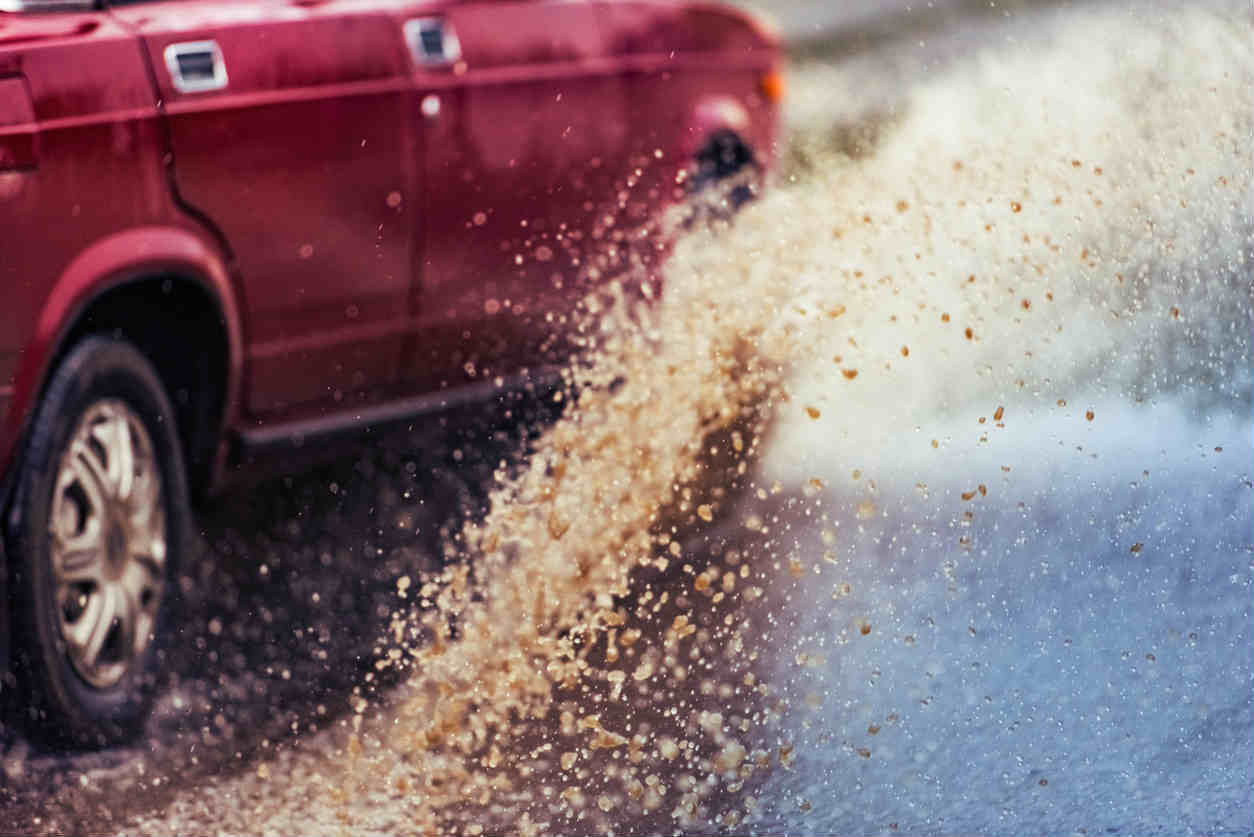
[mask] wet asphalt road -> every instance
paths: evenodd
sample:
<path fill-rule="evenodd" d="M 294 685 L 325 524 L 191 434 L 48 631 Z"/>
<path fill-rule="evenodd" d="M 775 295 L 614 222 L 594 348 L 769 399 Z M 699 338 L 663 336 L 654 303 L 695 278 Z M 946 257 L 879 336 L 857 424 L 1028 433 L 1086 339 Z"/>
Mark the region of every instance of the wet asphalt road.
<path fill-rule="evenodd" d="M 2 833 L 81 833 L 107 831 L 133 813 L 161 806 L 172 785 L 183 788 L 299 742 L 349 711 L 349 697 L 372 666 L 379 640 L 398 606 L 396 579 L 439 569 L 450 531 L 456 533 L 465 515 L 480 511 L 500 462 L 519 461 L 523 435 L 552 415 L 533 398 L 518 411 L 532 418 L 520 423 L 510 407 L 495 405 L 451 413 L 423 430 L 392 432 L 336 460 L 300 474 L 240 487 L 212 500 L 195 518 L 201 530 L 180 579 L 180 631 L 169 652 L 169 678 L 141 745 L 98 753 L 68 754 L 43 751 L 24 738 L 11 707 L 1 729 L 0 817 Z"/>
<path fill-rule="evenodd" d="M 828 669 L 792 681 L 795 706 L 835 686 L 846 693 L 838 708 L 794 716 L 790 736 L 825 743 L 767 788 L 776 805 L 757 822 L 760 830 L 879 832 L 1077 830 L 1090 820 L 1070 815 L 1085 801 L 1117 810 L 1097 829 L 1107 831 L 1154 816 L 1185 831 L 1244 833 L 1234 826 L 1247 811 L 1229 791 L 1250 773 L 1241 756 L 1250 734 L 1249 703 L 1228 695 L 1201 705 L 1165 702 L 1161 688 L 1214 691 L 1228 673 L 1249 679 L 1249 489 L 1240 479 L 1242 437 L 1248 454 L 1248 426 L 1235 419 L 1218 434 L 1173 421 L 1136 444 L 1102 441 L 1113 463 L 1084 476 L 1090 487 L 1069 489 L 1061 479 L 1018 484 L 1040 517 L 1026 519 L 1013 509 L 982 515 L 977 527 L 985 547 L 1008 557 L 1019 531 L 1056 530 L 1049 550 L 1089 597 L 1121 585 L 1130 604 L 1113 619 L 1099 602 L 1068 612 L 1067 586 L 1024 592 L 1039 579 L 1008 559 L 955 570 L 922 557 L 891 572 L 880 563 L 848 568 L 861 599 L 835 607 L 827 596 L 812 603 L 786 581 L 776 587 L 779 636 L 834 634 L 864 620 L 877 626 L 870 638 Z M 7 721 L 1 739 L 0 820 L 4 833 L 112 831 L 131 814 L 155 810 L 209 776 L 232 774 L 281 748 L 298 753 L 312 734 L 345 714 L 397 602 L 396 578 L 438 568 L 445 536 L 482 505 L 499 459 L 517 459 L 518 429 L 507 418 L 451 415 L 447 429 L 393 437 L 337 464 L 233 493 L 200 517 L 203 537 L 183 581 L 185 629 L 171 654 L 172 681 L 153 719 L 145 747 L 69 757 L 33 751 Z M 1101 527 L 1146 530 L 1175 514 L 1174 540 L 1195 555 L 1223 555 L 1226 560 L 1179 570 L 1170 549 L 1151 549 L 1138 564 L 1122 540 L 1097 554 L 1086 553 L 1085 530 L 1060 526 L 1074 508 L 1090 508 Z M 1095 706 L 1099 732 L 1116 742 L 1094 772 L 1074 774 L 1107 782 L 1059 796 L 1084 726 L 1059 728 L 1046 702 L 1059 697 Z M 915 471 L 885 482 L 885 500 L 914 512 L 916 528 L 879 521 L 849 541 L 850 553 L 873 554 L 886 539 L 916 537 L 919 521 L 943 528 L 955 509 L 922 506 L 910 499 L 916 478 L 944 487 L 946 476 Z M 1207 495 L 1210 465 L 1181 454 L 1170 469 L 1191 481 L 1192 491 L 1126 488 L 1157 449 L 1196 443 L 1228 450 L 1218 461 L 1229 477 L 1216 499 Z M 900 45 L 859 61 L 870 84 L 890 88 L 878 59 L 904 78 L 921 71 L 919 53 Z M 1135 753 L 1144 714 L 1158 714 L 1154 756 L 1197 767 L 1190 773 L 1158 768 Z M 1168 816 L 1216 784 L 1228 808 Z M 752 542 L 732 521 L 732 531 L 701 534 L 709 553 Z M 765 502 L 759 514 L 809 506 L 799 491 Z M 1169 590 L 1167 623 L 1135 617 L 1161 602 L 1157 589 Z M 868 739 L 875 712 L 904 722 Z M 1038 640 L 1058 643 L 1047 663 L 1018 663 L 1041 653 Z M 938 47 L 941 64 L 978 34 Z M 1060 454 L 1042 461 L 1062 472 L 1079 467 Z M 1032 689 L 1053 678 L 1061 684 L 1034 703 Z M 857 527 L 859 501 L 847 500 L 846 520 Z M 1128 767 L 1140 764 L 1142 782 L 1129 784 Z M 1109 683 L 1089 683 L 1093 671 L 1110 671 Z M 917 570 L 915 584 L 901 586 L 905 567 Z M 916 597 L 911 605 L 893 605 L 904 589 Z M 857 753 L 862 744 L 875 745 L 874 761 Z M 985 690 L 998 696 L 995 708 L 982 707 Z M 1189 733 L 1172 746 L 1172 724 Z M 1127 709 L 1113 722 L 1103 705 Z M 1038 628 L 1022 631 L 1026 613 Z M 830 498 L 833 515 L 846 500 Z M 1236 764 L 1225 772 L 1215 758 Z"/>

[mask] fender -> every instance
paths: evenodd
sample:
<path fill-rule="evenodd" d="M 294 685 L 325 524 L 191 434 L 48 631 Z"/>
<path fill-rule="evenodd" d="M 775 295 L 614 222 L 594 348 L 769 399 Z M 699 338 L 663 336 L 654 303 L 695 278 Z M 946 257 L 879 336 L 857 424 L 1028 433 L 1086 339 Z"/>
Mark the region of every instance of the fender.
<path fill-rule="evenodd" d="M 219 306 L 227 335 L 229 354 L 222 428 L 233 426 L 238 416 L 243 357 L 243 343 L 238 296 L 225 261 L 215 248 L 190 229 L 171 226 L 149 226 L 130 229 L 100 239 L 81 252 L 57 278 L 41 309 L 31 340 L 23 349 L 7 410 L 0 428 L 0 466 L 5 476 L 0 492 L 0 508 L 6 506 L 15 478 L 18 447 L 66 337 L 90 303 L 102 294 L 134 280 L 169 273 L 199 282 Z"/>
<path fill-rule="evenodd" d="M 783 80 L 780 62 L 780 35 L 774 23 L 763 15 L 729 8 L 718 4 L 696 3 L 687 6 L 690 25 L 700 25 L 703 30 L 723 32 L 725 39 L 718 48 L 718 60 L 713 66 L 735 68 L 722 92 L 705 95 L 695 103 L 686 127 L 684 152 L 690 160 L 714 134 L 726 131 L 736 134 L 753 151 L 758 163 L 768 169 L 774 161 L 779 106 L 783 96 Z M 703 64 L 710 59 L 703 54 L 699 59 Z"/>
<path fill-rule="evenodd" d="M 776 143 L 778 116 L 778 109 L 772 100 L 753 96 L 747 105 L 738 98 L 730 95 L 719 95 L 700 99 L 693 108 L 684 135 L 682 151 L 685 159 L 693 159 L 713 136 L 722 132 L 730 132 L 738 136 L 752 151 L 756 162 L 765 170 L 773 169 L 777 152 Z M 780 84 L 778 73 L 774 71 L 764 71 L 759 81 L 759 85 Z"/>
<path fill-rule="evenodd" d="M 685 160 L 694 158 L 711 136 L 723 131 L 729 131 L 741 137 L 747 142 L 752 142 L 752 125 L 749 113 L 745 106 L 732 96 L 715 96 L 701 99 L 693 109 L 685 135 L 683 152 Z"/>

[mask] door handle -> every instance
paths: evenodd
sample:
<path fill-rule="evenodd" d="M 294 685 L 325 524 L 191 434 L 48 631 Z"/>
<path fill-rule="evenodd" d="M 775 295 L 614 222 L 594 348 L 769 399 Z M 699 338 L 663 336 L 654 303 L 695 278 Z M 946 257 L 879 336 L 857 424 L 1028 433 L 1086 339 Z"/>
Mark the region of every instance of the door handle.
<path fill-rule="evenodd" d="M 216 41 L 206 40 L 171 44 L 164 50 L 165 63 L 170 73 L 175 89 L 181 93 L 195 93 L 224 89 L 227 85 L 228 79 L 222 52 Z"/>
<path fill-rule="evenodd" d="M 451 25 L 442 18 L 433 17 L 409 19 L 403 26 L 404 37 L 416 62 L 425 66 L 451 66 L 461 59 L 461 45 Z"/>

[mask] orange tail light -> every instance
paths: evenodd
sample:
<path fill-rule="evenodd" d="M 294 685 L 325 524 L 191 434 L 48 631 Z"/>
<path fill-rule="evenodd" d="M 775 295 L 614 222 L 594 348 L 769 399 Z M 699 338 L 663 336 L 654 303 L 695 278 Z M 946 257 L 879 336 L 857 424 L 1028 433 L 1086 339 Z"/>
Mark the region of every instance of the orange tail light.
<path fill-rule="evenodd" d="M 762 76 L 760 80 L 760 90 L 763 96 L 771 103 L 778 103 L 783 99 L 786 87 L 783 73 L 777 69 L 773 69 Z"/>

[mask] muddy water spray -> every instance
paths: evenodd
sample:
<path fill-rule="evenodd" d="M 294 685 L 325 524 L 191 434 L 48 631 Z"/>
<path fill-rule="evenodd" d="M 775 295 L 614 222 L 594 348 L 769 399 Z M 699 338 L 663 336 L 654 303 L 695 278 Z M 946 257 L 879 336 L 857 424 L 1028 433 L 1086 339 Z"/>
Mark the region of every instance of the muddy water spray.
<path fill-rule="evenodd" d="M 598 361 L 627 382 L 612 394 L 586 390 L 576 408 L 541 440 L 528 472 L 499 491 L 488 518 L 467 534 L 482 558 L 483 603 L 459 609 L 462 640 L 419 651 L 418 697 L 403 713 L 401 749 L 460 753 L 489 769 L 459 774 L 447 799 L 422 787 L 433 816 L 472 786 L 487 804 L 503 795 L 513 803 L 486 818 L 521 815 L 548 828 L 574 827 L 591 807 L 599 827 L 661 807 L 688 829 L 729 813 L 704 805 L 698 785 L 743 785 L 756 739 L 718 719 L 716 736 L 691 735 L 635 734 L 630 710 L 609 725 L 610 703 L 639 689 L 708 725 L 711 711 L 677 700 L 678 640 L 689 624 L 681 612 L 648 639 L 663 646 L 653 657 L 639 642 L 628 659 L 603 651 L 641 594 L 628 578 L 633 569 L 683 561 L 680 532 L 658 528 L 660 518 L 689 531 L 714 516 L 720 499 L 699 476 L 702 441 L 749 410 L 774 409 L 784 422 L 770 460 L 828 471 L 835 461 L 911 443 L 928 452 L 934 441 L 914 426 L 950 413 L 986 412 L 985 434 L 1005 426 L 1004 409 L 1018 417 L 1057 407 L 1081 382 L 1094 382 L 1114 397 L 1136 401 L 1202 375 L 1221 399 L 1248 395 L 1249 331 L 1248 241 L 1250 115 L 1243 97 L 1254 74 L 1245 32 L 1202 16 L 1184 16 L 1169 33 L 1110 21 L 1059 30 L 1060 49 L 1044 56 L 997 56 L 915 91 L 901 125 L 863 165 L 832 164 L 827 174 L 779 191 L 740 218 L 732 235 L 693 235 L 683 242 L 668 268 L 668 293 L 651 340 L 627 331 Z M 570 772 L 577 761 L 620 748 L 626 756 L 610 778 Z M 708 587 L 736 567 L 676 578 L 672 595 Z M 767 584 L 781 555 L 769 552 L 748 558 Z M 580 700 L 582 681 L 611 684 L 608 699 Z M 518 728 L 531 750 L 551 753 L 548 759 L 527 758 L 512 746 Z M 715 629 L 703 652 L 744 637 Z M 755 756 L 762 766 L 778 764 L 788 744 Z M 548 717 L 550 732 L 538 735 L 522 719 Z M 662 769 L 681 746 L 682 770 Z M 531 766 L 511 776 L 507 755 Z M 1117 26 L 1124 50 L 1106 49 Z M 519 789 L 548 787 L 551 798 Z"/>
<path fill-rule="evenodd" d="M 601 381 L 623 378 L 621 387 L 593 387 L 538 441 L 525 473 L 502 479 L 486 519 L 464 531 L 458 547 L 474 558 L 436 579 L 401 582 L 402 606 L 420 602 L 419 616 L 397 620 L 384 666 L 412 659 L 411 678 L 384 712 L 358 699 L 358 719 L 338 738 L 343 758 L 312 763 L 292 759 L 241 780 L 240 795 L 261 800 L 237 829 L 448 832 L 733 829 L 762 806 L 755 793 L 764 775 L 791 766 L 800 743 L 787 730 L 789 683 L 778 681 L 811 662 L 766 609 L 799 595 L 822 572 L 825 543 L 808 540 L 830 485 L 847 471 L 909 479 L 909 458 L 878 455 L 907 448 L 943 458 L 955 416 L 973 419 L 971 446 L 1022 416 L 1056 410 L 1084 382 L 1129 405 L 1186 384 L 1226 401 L 1250 398 L 1250 91 L 1254 78 L 1250 24 L 1183 13 L 1159 27 L 1112 15 L 1060 22 L 1042 48 L 991 51 L 914 90 L 869 157 L 853 160 L 826 147 L 829 125 L 800 125 L 811 166 L 739 216 L 731 233 L 695 233 L 682 240 L 667 268 L 668 294 L 647 327 L 607 333 L 597 368 Z M 770 511 L 773 480 L 802 487 L 799 504 Z M 764 479 L 753 480 L 761 430 L 776 416 Z M 264 802 L 278 770 L 289 772 L 293 793 Z M 877 513 L 873 491 L 848 509 L 852 520 Z M 793 83 L 798 98 L 821 97 L 802 70 Z M 972 496 L 988 494 L 988 482 L 971 481 Z"/>

